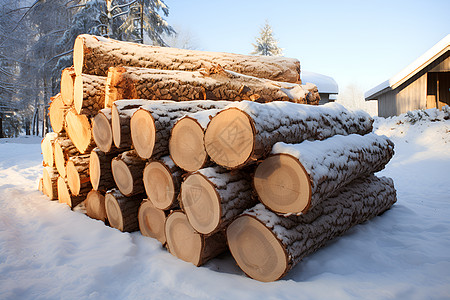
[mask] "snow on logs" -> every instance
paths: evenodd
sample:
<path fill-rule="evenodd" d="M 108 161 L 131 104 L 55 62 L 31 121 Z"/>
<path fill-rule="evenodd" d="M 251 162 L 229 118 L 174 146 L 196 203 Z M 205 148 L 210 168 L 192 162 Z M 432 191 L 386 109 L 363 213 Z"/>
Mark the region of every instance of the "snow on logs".
<path fill-rule="evenodd" d="M 274 144 L 278 142 L 293 143 L 299 143 L 305 140 L 321 140 L 335 135 L 364 134 L 371 132 L 373 120 L 368 114 L 362 111 L 349 111 L 337 103 L 331 103 L 321 106 L 300 105 L 288 102 L 275 102 L 263 104 L 249 101 L 244 101 L 233 103 L 213 117 L 206 130 L 204 140 L 206 150 L 211 159 L 217 164 L 231 169 L 244 167 L 266 157 L 270 152 Z"/>
<path fill-rule="evenodd" d="M 220 64 L 225 68 L 242 74 L 279 81 L 296 83 L 300 81 L 300 63 L 297 59 L 272 56 L 255 56 L 227 53 L 209 52 L 152 46 L 115 40 L 86 34 L 82 34 L 76 38 L 74 46 L 74 69 L 77 76 L 83 73 L 102 76 L 106 76 L 109 67 L 120 66 L 131 66 L 157 69 L 193 71 L 208 67 L 212 64 Z"/>
<path fill-rule="evenodd" d="M 325 199 L 305 215 L 285 217 L 280 216 L 270 211 L 260 204 L 248 210 L 231 223 L 227 230 L 227 240 L 232 254 L 240 268 L 250 277 L 262 281 L 274 281 L 281 278 L 307 255 L 312 253 L 323 246 L 332 239 L 342 234 L 355 225 L 362 223 L 373 218 L 389 209 L 396 201 L 396 193 L 392 179 L 383 177 L 379 178 L 372 175 L 365 178 L 359 178 L 343 188 L 337 195 Z"/>

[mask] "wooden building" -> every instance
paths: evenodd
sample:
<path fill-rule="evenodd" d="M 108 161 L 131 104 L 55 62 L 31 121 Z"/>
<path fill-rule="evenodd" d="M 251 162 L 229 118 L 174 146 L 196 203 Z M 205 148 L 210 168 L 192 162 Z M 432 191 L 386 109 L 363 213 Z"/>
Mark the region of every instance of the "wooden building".
<path fill-rule="evenodd" d="M 329 102 L 333 102 L 337 99 L 338 91 L 339 93 L 338 85 L 335 80 L 331 77 L 321 74 L 313 72 L 301 70 L 301 79 L 303 84 L 308 83 L 312 83 L 316 85 L 321 99 L 319 103 L 321 105 Z"/>
<path fill-rule="evenodd" d="M 378 100 L 378 115 L 382 117 L 387 117 L 401 114 L 412 110 L 434 108 L 436 107 L 440 109 L 446 105 L 450 105 L 450 34 L 449 34 L 407 67 L 393 77 L 370 90 L 365 93 L 365 100 Z"/>

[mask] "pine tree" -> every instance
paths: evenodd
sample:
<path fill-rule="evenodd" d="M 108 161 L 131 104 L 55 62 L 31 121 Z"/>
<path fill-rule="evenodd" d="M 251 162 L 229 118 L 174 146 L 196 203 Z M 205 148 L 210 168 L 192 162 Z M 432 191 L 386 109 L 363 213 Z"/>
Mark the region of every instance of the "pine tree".
<path fill-rule="evenodd" d="M 256 38 L 256 44 L 252 44 L 255 50 L 251 54 L 270 56 L 282 56 L 282 48 L 278 47 L 278 41 L 274 38 L 271 27 L 266 19 L 264 27 L 260 31 L 260 36 Z"/>

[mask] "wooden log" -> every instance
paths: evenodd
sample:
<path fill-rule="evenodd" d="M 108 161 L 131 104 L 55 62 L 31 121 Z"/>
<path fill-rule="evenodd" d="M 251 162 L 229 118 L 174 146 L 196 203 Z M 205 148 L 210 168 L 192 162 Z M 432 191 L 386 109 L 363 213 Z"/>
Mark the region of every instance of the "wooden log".
<path fill-rule="evenodd" d="M 178 196 L 184 172 L 175 165 L 169 156 L 165 156 L 158 160 L 149 161 L 146 165 L 143 172 L 143 181 L 146 193 L 150 202 L 157 208 L 163 210 L 168 210 L 179 206 L 178 200 Z"/>
<path fill-rule="evenodd" d="M 74 88 L 75 76 L 75 72 L 73 67 L 68 67 L 70 68 L 66 68 L 62 71 L 61 80 L 60 87 L 61 85 L 61 94 L 62 100 L 65 105 L 70 106 L 73 104 L 74 96 Z"/>
<path fill-rule="evenodd" d="M 43 177 L 40 177 L 38 183 L 38 190 L 43 193 L 44 193 L 43 181 Z"/>
<path fill-rule="evenodd" d="M 143 194 L 140 194 L 129 197 L 124 196 L 120 191 L 116 189 L 112 189 L 107 192 L 105 196 L 105 205 L 107 217 L 111 227 L 115 228 L 123 232 L 131 232 L 139 230 L 138 213 L 139 208 L 144 196 Z"/>
<path fill-rule="evenodd" d="M 291 82 L 295 83 L 300 82 L 300 63 L 297 59 L 271 56 L 254 56 L 226 53 L 210 52 L 151 46 L 114 40 L 92 35 L 82 34 L 77 37 L 74 46 L 74 67 L 77 75 L 84 73 L 105 76 L 109 67 L 116 66 L 133 66 L 160 69 L 192 71 L 207 67 L 211 64 L 219 64 L 227 69 L 244 74 L 273 80 Z"/>
<path fill-rule="evenodd" d="M 230 169 L 244 167 L 266 157 L 270 152 L 272 147 L 276 142 L 299 143 L 305 140 L 321 140 L 338 134 L 345 135 L 354 133 L 363 134 L 371 132 L 373 120 L 365 111 L 349 111 L 339 104 L 331 103 L 321 106 L 304 105 L 286 102 L 276 102 L 264 104 L 246 101 L 232 103 L 219 113 L 211 120 L 205 133 L 205 147 L 208 154 L 215 163 Z"/>
<path fill-rule="evenodd" d="M 250 172 L 231 172 L 217 166 L 199 170 L 187 176 L 181 186 L 180 197 L 181 206 L 185 212 L 188 219 L 193 228 L 200 233 L 209 235 L 222 230 L 236 217 L 245 210 L 255 205 L 257 201 L 253 194 Z"/>
<path fill-rule="evenodd" d="M 222 109 L 212 109 L 189 114 L 176 121 L 172 129 L 169 144 L 169 150 L 171 158 L 176 165 L 187 172 L 193 172 L 203 168 L 211 166 L 212 164 L 206 152 L 204 145 L 204 133 L 211 118 L 217 114 Z"/>
<path fill-rule="evenodd" d="M 95 190 L 91 190 L 87 195 L 85 200 L 86 214 L 91 218 L 99 220 L 105 222 L 107 219 L 105 204 L 105 193 L 103 192 L 97 191 Z"/>
<path fill-rule="evenodd" d="M 58 199 L 59 203 L 63 203 L 66 204 L 73 209 L 81 203 L 86 199 L 87 193 L 80 194 L 76 196 L 70 193 L 69 188 L 67 184 L 67 179 L 63 178 L 64 177 L 59 176 L 57 181 L 58 191 Z"/>
<path fill-rule="evenodd" d="M 358 177 L 365 176 L 382 170 L 392 157 L 394 153 L 394 144 L 385 136 L 379 136 L 373 133 L 362 136 L 355 134 L 346 136 L 338 135 L 322 141 L 305 141 L 299 144 L 291 144 L 279 143 L 275 144 L 272 150 L 273 155 L 268 157 L 257 167 L 254 178 L 254 186 L 261 202 L 272 211 L 281 214 L 300 214 L 305 213 L 315 206 Z"/>
<path fill-rule="evenodd" d="M 70 189 L 72 195 L 77 196 L 84 194 L 85 196 L 92 188 L 89 172 L 89 164 L 90 154 L 83 155 L 75 156 L 69 158 L 66 165 L 67 182 Z"/>
<path fill-rule="evenodd" d="M 58 191 L 57 187 L 58 173 L 56 169 L 57 168 L 46 166 L 48 167 L 44 167 L 43 172 L 43 193 L 48 196 L 50 200 L 57 200 L 58 198 Z"/>
<path fill-rule="evenodd" d="M 226 100 L 235 101 L 248 100 L 260 102 L 287 101 L 298 103 L 318 105 L 320 98 L 316 85 L 304 85 L 275 81 L 244 75 L 226 70 L 219 66 L 212 67 L 207 70 L 195 71 L 158 70 L 154 69 L 121 66 L 109 68 L 105 99 L 105 107 L 109 107 L 114 101 L 122 99 L 141 99 L 181 101 L 194 100 Z"/>
<path fill-rule="evenodd" d="M 92 136 L 92 131 L 91 122 L 87 115 L 83 115 L 77 114 L 74 108 L 68 110 L 66 117 L 66 131 L 69 137 L 77 149 L 81 154 L 85 154 L 90 152 L 96 146 Z"/>
<path fill-rule="evenodd" d="M 94 148 L 90 155 L 89 165 L 89 169 L 90 179 L 93 190 L 104 192 L 115 187 L 115 183 L 111 168 L 111 163 L 113 159 L 117 156 L 117 153 L 107 153 L 103 152 L 97 148 Z"/>
<path fill-rule="evenodd" d="M 104 108 L 105 102 L 105 93 L 106 77 L 102 76 L 98 76 L 85 74 L 80 75 L 76 76 L 74 84 L 74 105 L 75 109 L 78 114 L 84 114 L 90 117 L 94 117 L 98 112 L 100 110 Z"/>
<path fill-rule="evenodd" d="M 360 178 L 345 187 L 336 195 L 325 200 L 305 215 L 286 217 L 280 216 L 265 208 L 261 203 L 247 211 L 231 223 L 227 230 L 227 240 L 232 254 L 240 268 L 250 277 L 265 282 L 278 280 L 282 277 L 305 257 L 323 246 L 332 239 L 343 234 L 353 226 L 367 221 L 389 209 L 396 201 L 396 193 L 392 179 L 383 177 L 379 179 L 372 175 L 366 178 Z"/>
<path fill-rule="evenodd" d="M 70 107 L 64 103 L 62 99 L 62 97 L 60 93 L 59 93 L 53 97 L 51 97 L 51 102 L 49 108 L 49 117 L 52 128 L 54 132 L 59 133 L 63 132 L 65 129 L 65 115 L 67 111 Z"/>
<path fill-rule="evenodd" d="M 223 101 L 199 101 L 173 102 L 165 101 L 161 102 L 157 101 L 149 101 L 138 109 L 133 115 L 130 122 L 132 143 L 139 156 L 146 159 L 151 158 L 157 159 L 161 157 L 169 154 L 169 139 L 171 130 L 177 119 L 178 119 L 189 113 L 210 109 L 215 109 L 219 107 L 223 107 Z"/>
<path fill-rule="evenodd" d="M 92 133 L 94 141 L 97 147 L 102 151 L 106 153 L 111 152 L 116 152 L 117 150 L 113 143 L 112 123 L 111 108 L 104 108 L 99 111 L 97 115 L 93 118 L 92 125 Z"/>
<path fill-rule="evenodd" d="M 67 174 L 66 173 L 66 163 L 69 159 L 71 157 L 77 156 L 81 155 L 72 142 L 66 135 L 61 135 L 61 133 L 54 143 L 54 153 L 55 165 L 60 175 L 65 178 Z"/>
<path fill-rule="evenodd" d="M 181 211 L 174 211 L 167 217 L 165 225 L 165 230 L 167 242 L 167 247 L 170 253 L 182 260 L 193 263 L 196 266 L 200 266 L 223 252 L 227 250 L 226 240 L 224 232 L 220 231 L 215 234 L 208 236 L 199 233 L 194 230 L 190 224 L 185 214 Z"/>
<path fill-rule="evenodd" d="M 46 136 L 42 139 L 41 144 L 41 149 L 43 157 L 43 165 L 46 166 L 53 167 L 54 165 L 54 143 L 58 136 L 58 134 L 54 132 L 51 132 L 46 134 Z"/>
<path fill-rule="evenodd" d="M 164 230 L 165 222 L 169 212 L 156 208 L 151 202 L 146 199 L 141 203 L 138 213 L 139 228 L 142 235 L 153 238 L 157 239 L 164 246 L 166 243 L 166 238 Z"/>
<path fill-rule="evenodd" d="M 138 156 L 135 150 L 130 150 L 124 152 L 120 154 L 112 160 L 111 164 L 111 168 L 114 180 L 117 186 L 121 193 L 127 197 L 145 192 L 145 190 L 142 178 L 143 178 L 143 172 L 145 165 L 147 161 L 143 159 Z"/>

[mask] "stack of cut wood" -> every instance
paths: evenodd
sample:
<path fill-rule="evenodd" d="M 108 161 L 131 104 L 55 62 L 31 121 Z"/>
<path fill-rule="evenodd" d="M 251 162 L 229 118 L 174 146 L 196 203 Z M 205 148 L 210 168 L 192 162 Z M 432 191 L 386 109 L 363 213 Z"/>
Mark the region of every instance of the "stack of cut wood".
<path fill-rule="evenodd" d="M 175 256 L 199 266 L 228 249 L 244 272 L 251 277 L 265 282 L 279 279 L 304 257 L 353 226 L 385 212 L 396 200 L 392 179 L 374 177 L 373 173 L 383 169 L 393 155 L 393 144 L 385 137 L 371 133 L 373 120 L 363 111 L 349 111 L 339 104 L 318 105 L 317 88 L 312 84 L 301 85 L 299 81 L 300 69 L 298 60 L 275 57 L 264 57 L 163 48 L 123 42 L 82 34 L 76 40 L 74 48 L 74 66 L 63 71 L 61 81 L 61 93 L 52 98 L 49 114 L 54 133 L 49 134 L 41 141 L 45 167 L 39 188 L 52 200 L 58 200 L 72 207 L 83 205 L 87 215 L 122 231 L 139 231 L 144 235 L 157 239 Z"/>

